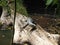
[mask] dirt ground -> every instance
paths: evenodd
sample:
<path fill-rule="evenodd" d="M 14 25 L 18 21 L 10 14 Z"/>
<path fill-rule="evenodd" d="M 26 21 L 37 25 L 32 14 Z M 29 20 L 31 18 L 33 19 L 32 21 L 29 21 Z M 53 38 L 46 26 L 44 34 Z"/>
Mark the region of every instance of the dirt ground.
<path fill-rule="evenodd" d="M 30 16 L 33 18 L 36 23 L 37 23 L 47 31 L 50 33 L 59 34 L 60 34 L 60 19 L 56 19 L 52 17 L 43 16 L 37 15 L 32 16 L 34 15 Z"/>

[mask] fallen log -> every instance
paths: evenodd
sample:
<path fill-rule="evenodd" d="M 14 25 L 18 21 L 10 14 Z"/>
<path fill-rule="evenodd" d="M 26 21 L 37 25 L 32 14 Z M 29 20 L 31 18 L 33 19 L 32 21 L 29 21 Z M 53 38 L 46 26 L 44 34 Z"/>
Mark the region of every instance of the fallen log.
<path fill-rule="evenodd" d="M 29 42 L 33 45 L 58 45 L 58 43 L 60 36 L 59 34 L 51 34 L 45 31 L 42 27 L 37 24 L 36 25 L 35 27 L 32 26 L 28 24 L 27 26 L 27 22 L 26 22 L 29 17 L 27 17 L 18 13 L 16 14 L 17 16 L 16 15 L 15 26 L 15 30 L 14 34 L 13 43 L 15 43 L 22 44 L 22 43 L 27 41 L 28 42 Z"/>
<path fill-rule="evenodd" d="M 22 14 L 16 13 L 16 20 L 15 20 L 15 25 L 14 25 L 15 30 L 14 31 L 13 43 L 16 43 L 16 44 L 23 44 L 24 42 L 30 42 L 32 45 L 59 45 L 59 42 L 60 40 L 59 40 L 60 39 L 60 35 L 59 34 L 51 34 L 45 31 L 41 26 L 38 25 L 37 23 L 36 26 L 32 26 L 27 23 L 27 20 L 29 17 L 27 17 L 23 15 Z M 7 24 L 7 25 L 10 24 L 11 22 L 14 23 L 13 21 L 14 21 L 14 16 L 12 18 L 10 17 L 10 18 L 7 18 L 5 14 L 8 14 L 5 12 L 5 10 L 3 10 L 4 13 L 3 12 L 1 18 L 2 21 L 0 21 L 4 23 Z M 11 16 L 14 15 L 14 11 L 13 10 L 11 10 Z M 11 21 L 8 23 L 8 21 Z M 9 20 L 7 20 L 7 19 L 9 19 Z M 11 18 L 12 20 L 10 20 Z M 4 19 L 6 19 L 4 20 Z M 4 16 L 3 16 L 4 15 Z M 3 19 L 3 20 L 2 19 Z M 7 21 L 6 20 L 7 20 Z"/>

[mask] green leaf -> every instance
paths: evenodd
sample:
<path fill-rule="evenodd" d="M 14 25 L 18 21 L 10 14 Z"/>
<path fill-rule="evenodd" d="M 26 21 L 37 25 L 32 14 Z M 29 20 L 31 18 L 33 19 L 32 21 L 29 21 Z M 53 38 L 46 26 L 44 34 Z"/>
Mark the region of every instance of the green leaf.
<path fill-rule="evenodd" d="M 58 0 L 53 0 L 53 4 L 52 5 L 58 4 Z"/>
<path fill-rule="evenodd" d="M 54 1 L 52 0 L 47 0 L 46 3 L 47 7 L 48 6 Z"/>
<path fill-rule="evenodd" d="M 5 1 L 3 0 L 0 1 L 0 6 L 6 7 L 5 6 L 7 5 L 6 0 Z"/>
<path fill-rule="evenodd" d="M 17 4 L 16 2 L 17 13 L 18 11 L 19 13 L 24 15 L 27 16 L 28 16 L 28 14 L 26 8 L 23 4 L 23 1 L 21 0 L 16 0 Z"/>

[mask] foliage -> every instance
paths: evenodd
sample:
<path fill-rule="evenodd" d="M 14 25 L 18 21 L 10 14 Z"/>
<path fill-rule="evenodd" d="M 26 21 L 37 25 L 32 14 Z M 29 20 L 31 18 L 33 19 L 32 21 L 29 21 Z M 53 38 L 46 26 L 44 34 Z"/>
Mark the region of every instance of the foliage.
<path fill-rule="evenodd" d="M 59 2 L 57 1 L 59 0 L 46 0 L 46 5 L 48 6 L 52 4 L 53 5 L 57 4 L 57 6 Z"/>
<path fill-rule="evenodd" d="M 56 16 L 56 17 L 60 17 L 60 1 L 58 0 L 46 0 L 46 5 L 47 9 L 50 5 L 52 6 L 57 5 L 56 11 L 55 9 L 57 15 Z"/>
<path fill-rule="evenodd" d="M 7 1 L 5 0 L 1 0 L 0 2 L 0 6 L 5 7 L 7 6 Z"/>
<path fill-rule="evenodd" d="M 51 4 L 53 0 L 47 0 L 46 3 L 46 5 L 50 5 Z"/>
<path fill-rule="evenodd" d="M 23 0 L 16 0 L 16 6 L 17 12 L 18 12 L 22 14 L 27 16 L 28 14 L 26 10 L 26 9 L 23 4 Z"/>
<path fill-rule="evenodd" d="M 25 7 L 23 5 L 23 1 L 21 0 L 16 0 L 16 7 L 17 12 L 19 12 L 19 13 L 27 16 L 28 14 Z M 1 0 L 0 2 L 0 6 L 5 7 L 3 8 L 7 8 L 8 12 L 10 11 L 8 5 L 7 1 L 9 0 Z M 15 7 L 15 6 L 14 2 L 12 4 L 11 2 L 11 7 L 10 8 L 14 9 Z M 12 0 L 14 1 L 15 1 L 15 0 Z"/>

